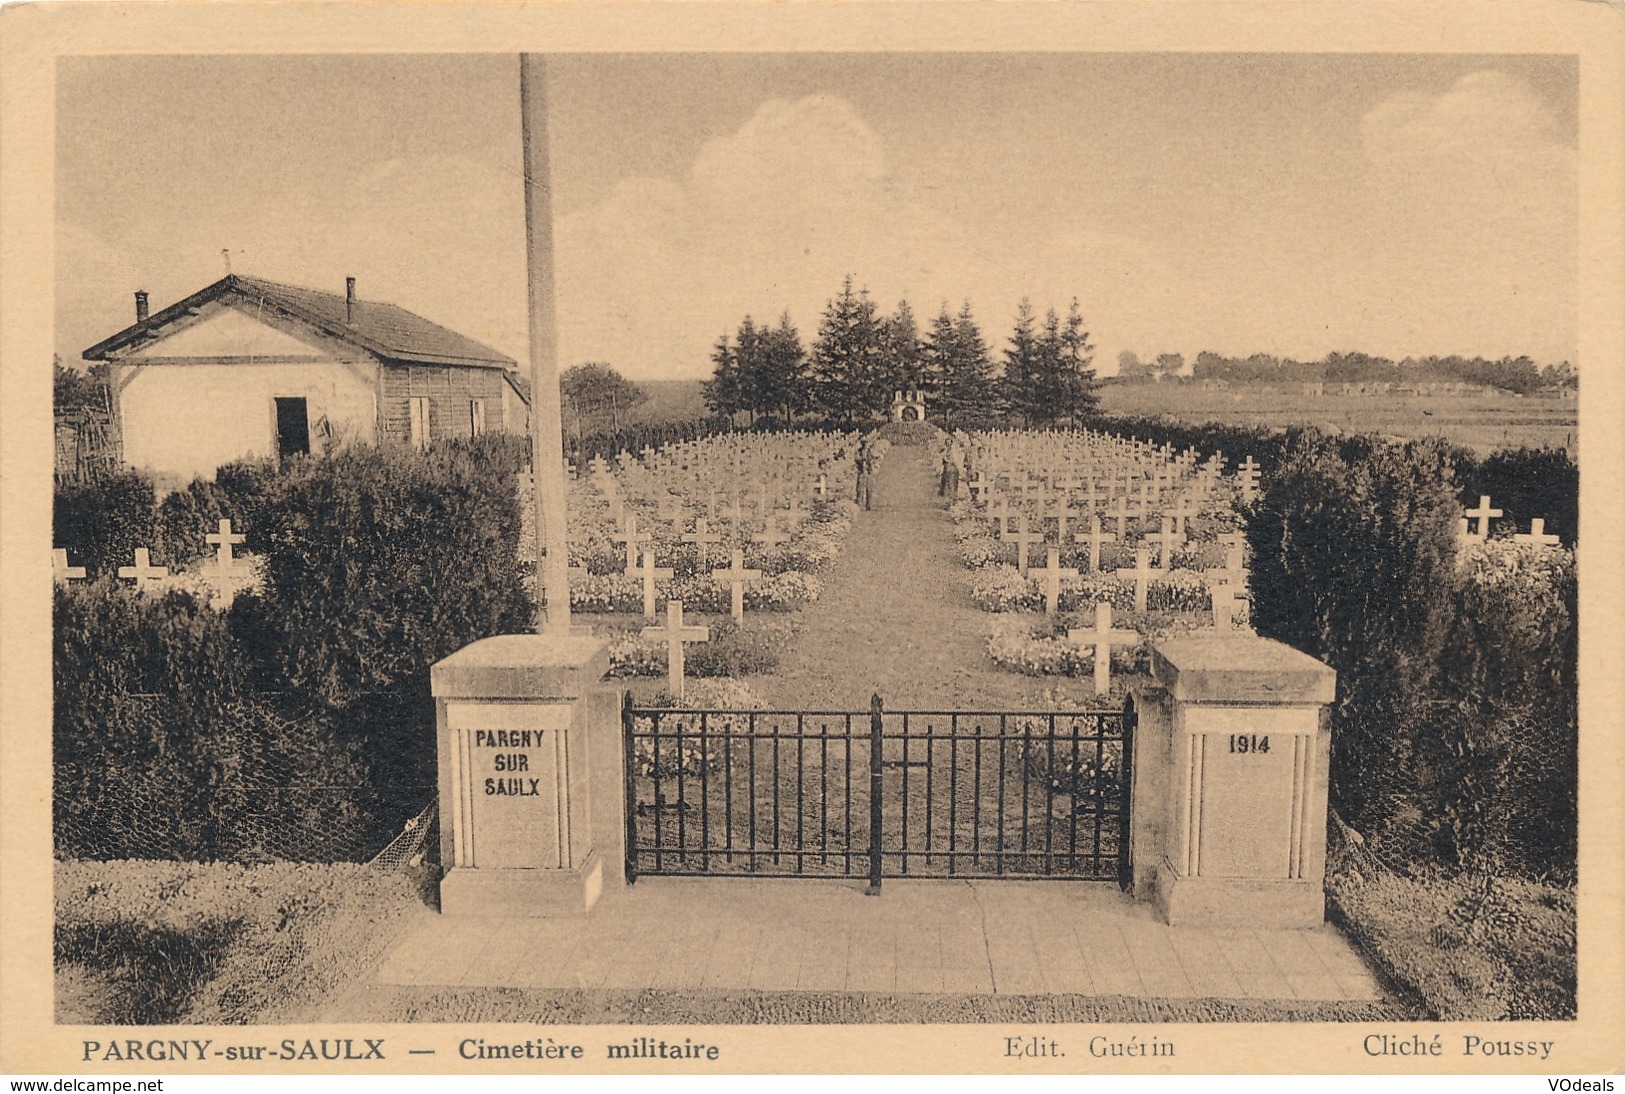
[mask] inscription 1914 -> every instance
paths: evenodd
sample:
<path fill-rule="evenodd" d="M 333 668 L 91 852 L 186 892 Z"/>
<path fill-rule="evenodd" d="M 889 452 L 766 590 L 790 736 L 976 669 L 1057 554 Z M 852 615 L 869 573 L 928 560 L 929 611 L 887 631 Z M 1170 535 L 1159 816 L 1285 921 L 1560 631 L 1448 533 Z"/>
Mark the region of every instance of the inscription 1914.
<path fill-rule="evenodd" d="M 1268 735 L 1252 734 L 1229 734 L 1229 752 L 1237 754 L 1263 754 L 1270 752 L 1270 739 Z"/>

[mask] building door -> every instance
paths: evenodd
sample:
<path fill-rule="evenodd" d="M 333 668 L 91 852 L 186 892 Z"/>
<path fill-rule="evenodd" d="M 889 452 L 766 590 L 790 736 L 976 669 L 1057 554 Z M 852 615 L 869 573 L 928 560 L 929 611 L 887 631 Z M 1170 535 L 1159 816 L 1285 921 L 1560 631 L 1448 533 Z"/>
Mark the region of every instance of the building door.
<path fill-rule="evenodd" d="M 409 441 L 413 447 L 422 450 L 428 446 L 431 434 L 430 401 L 428 397 L 418 396 L 409 398 L 410 424 Z"/>
<path fill-rule="evenodd" d="M 275 401 L 276 415 L 277 449 L 279 458 L 307 454 L 310 450 L 309 423 L 306 398 L 300 397 L 276 397 Z"/>

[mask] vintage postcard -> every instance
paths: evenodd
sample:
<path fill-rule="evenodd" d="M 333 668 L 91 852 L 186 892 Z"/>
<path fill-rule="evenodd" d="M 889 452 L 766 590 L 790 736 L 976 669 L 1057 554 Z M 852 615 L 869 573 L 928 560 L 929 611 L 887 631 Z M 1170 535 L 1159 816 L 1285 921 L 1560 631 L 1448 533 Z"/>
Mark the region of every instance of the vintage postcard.
<path fill-rule="evenodd" d="M 1617 4 L 1518 4 L 13 4 L 0 13 L 3 635 L 0 1070 L 18 1075 L 750 1073 L 754 1072 L 1608 1074 L 1625 1067 L 1618 634 L 1625 97 Z"/>

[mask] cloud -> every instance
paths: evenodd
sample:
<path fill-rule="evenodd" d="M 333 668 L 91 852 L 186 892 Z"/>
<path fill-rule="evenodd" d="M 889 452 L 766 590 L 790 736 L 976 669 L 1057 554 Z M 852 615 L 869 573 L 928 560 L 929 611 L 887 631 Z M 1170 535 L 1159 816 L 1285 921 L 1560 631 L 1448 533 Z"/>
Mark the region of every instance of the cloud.
<path fill-rule="evenodd" d="M 810 341 L 819 313 L 850 272 L 887 308 L 905 294 L 921 310 L 963 295 L 964 269 L 971 249 L 958 225 L 905 192 L 889 174 L 880 140 L 851 104 L 835 96 L 766 101 L 736 132 L 707 142 L 681 180 L 624 179 L 601 205 L 560 219 L 557 235 L 561 361 L 606 360 L 630 376 L 649 379 L 708 374 L 710 349 L 719 333 L 733 330 L 746 313 L 769 321 L 787 308 Z"/>
<path fill-rule="evenodd" d="M 1568 150 L 1560 139 L 1557 122 L 1547 103 L 1528 83 L 1497 70 L 1485 70 L 1462 76 L 1449 90 L 1434 97 L 1414 92 L 1393 96 L 1370 110 L 1362 120 L 1361 133 L 1365 153 L 1374 163 L 1436 159 L 1452 159 L 1482 165 L 1533 158 L 1563 157 Z"/>
<path fill-rule="evenodd" d="M 220 248 L 230 247 L 232 271 L 342 293 L 346 276 L 356 276 L 362 299 L 389 301 L 421 314 L 523 361 L 527 345 L 526 279 L 522 188 L 518 179 L 491 164 L 457 157 L 430 156 L 386 159 L 338 186 L 274 184 L 242 199 L 252 216 L 157 214 L 142 220 L 121 251 L 96 233 L 65 220 L 58 226 L 59 346 L 73 355 L 133 321 L 131 289 L 149 289 L 155 311 L 216 281 L 226 271 Z"/>
<path fill-rule="evenodd" d="M 1443 94 L 1393 96 L 1366 114 L 1360 131 L 1368 169 L 1354 189 L 1356 222 L 1367 227 L 1358 258 L 1339 269 L 1336 299 L 1348 302 L 1341 310 L 1371 345 L 1384 340 L 1409 352 L 1528 353 L 1544 357 L 1566 354 L 1560 347 L 1573 344 L 1576 328 L 1577 175 L 1575 150 L 1563 140 L 1551 108 L 1529 84 L 1499 71 L 1485 70 L 1465 75 Z"/>
<path fill-rule="evenodd" d="M 850 272 L 885 311 L 908 298 L 923 328 L 945 302 L 954 312 L 967 296 L 995 354 L 1002 347 L 1019 298 L 1030 297 L 1036 310 L 1063 309 L 1077 295 L 1091 330 L 1161 332 L 1172 283 L 1170 262 L 1141 240 L 1093 229 L 1083 218 L 1058 225 L 1008 223 L 981 234 L 948 210 L 901 184 L 890 169 L 879 137 L 849 102 L 820 94 L 795 101 L 767 101 L 736 132 L 708 141 L 680 180 L 626 179 L 597 207 L 561 219 L 558 236 L 561 362 L 602 359 L 640 380 L 708 375 L 710 351 L 720 333 L 733 331 L 745 314 L 770 321 L 787 308 L 809 345 L 824 306 Z"/>

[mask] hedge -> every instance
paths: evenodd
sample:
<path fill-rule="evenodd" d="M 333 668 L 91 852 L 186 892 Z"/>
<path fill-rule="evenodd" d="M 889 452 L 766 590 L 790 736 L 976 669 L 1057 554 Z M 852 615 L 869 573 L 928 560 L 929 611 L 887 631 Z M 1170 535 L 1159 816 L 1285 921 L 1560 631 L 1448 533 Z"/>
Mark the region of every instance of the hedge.
<path fill-rule="evenodd" d="M 141 593 L 106 579 L 56 590 L 54 606 L 55 656 L 53 730 L 56 853 L 81 858 L 169 857 L 202 861 L 264 857 L 345 857 L 366 840 L 367 809 L 376 803 L 364 795 L 328 790 L 364 785 L 350 748 L 335 740 L 324 721 L 294 715 L 280 706 L 280 698 L 250 692 L 248 658 L 221 615 L 185 592 Z"/>
<path fill-rule="evenodd" d="M 245 513 L 246 548 L 265 559 L 264 591 L 240 595 L 226 615 L 181 592 L 140 592 L 105 580 L 58 590 L 55 632 L 58 853 L 88 857 L 123 857 L 157 847 L 176 858 L 350 858 L 374 849 L 432 794 L 436 779 L 429 665 L 480 637 L 528 629 L 533 619 L 516 558 L 520 520 L 515 475 L 524 451 L 508 437 L 439 445 L 424 454 L 399 447 L 351 449 L 274 474 L 266 467 L 241 467 L 210 487 L 187 490 L 169 509 L 177 522 L 187 510 Z"/>
<path fill-rule="evenodd" d="M 1492 865 L 1542 875 L 1571 876 L 1574 862 L 1576 598 L 1570 553 L 1497 542 L 1459 566 L 1455 533 L 1460 507 L 1449 446 L 1427 440 L 1395 445 L 1373 439 L 1302 437 L 1288 450 L 1247 517 L 1252 560 L 1253 624 L 1261 632 L 1320 658 L 1339 672 L 1333 709 L 1332 804 L 1353 826 L 1404 861 L 1462 866 Z"/>

